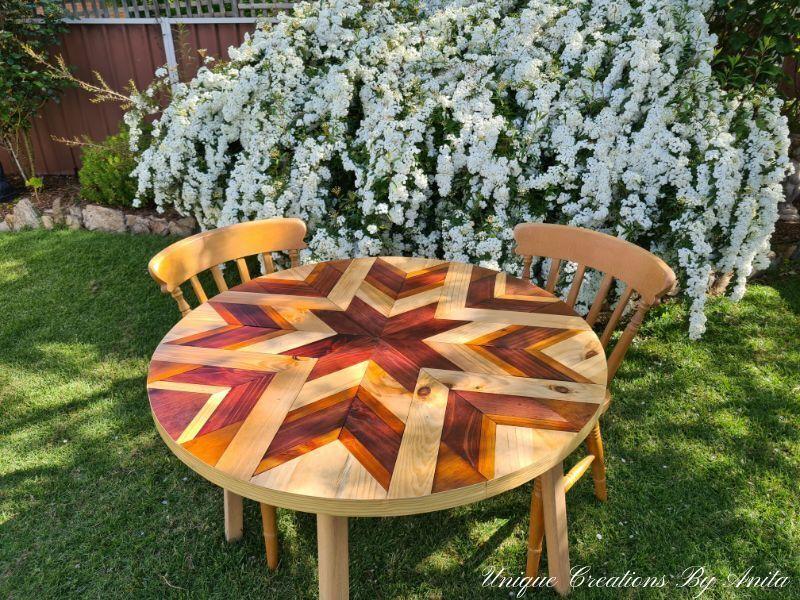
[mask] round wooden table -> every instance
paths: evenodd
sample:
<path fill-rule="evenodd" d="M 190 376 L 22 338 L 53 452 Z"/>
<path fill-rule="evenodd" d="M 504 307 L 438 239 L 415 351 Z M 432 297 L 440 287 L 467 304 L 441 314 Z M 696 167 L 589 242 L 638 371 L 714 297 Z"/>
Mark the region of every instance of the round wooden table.
<path fill-rule="evenodd" d="M 468 264 L 416 258 L 383 257 L 325 262 L 272 273 L 223 292 L 192 311 L 166 335 L 152 357 L 147 386 L 156 427 L 170 450 L 192 469 L 219 486 L 266 504 L 318 514 L 320 598 L 342 598 L 348 595 L 347 516 L 407 515 L 444 509 L 484 499 L 542 476 L 549 570 L 563 588 L 569 578 L 562 460 L 586 437 L 600 415 L 606 387 L 606 357 L 598 339 L 587 323 L 553 295 L 518 278 Z"/>

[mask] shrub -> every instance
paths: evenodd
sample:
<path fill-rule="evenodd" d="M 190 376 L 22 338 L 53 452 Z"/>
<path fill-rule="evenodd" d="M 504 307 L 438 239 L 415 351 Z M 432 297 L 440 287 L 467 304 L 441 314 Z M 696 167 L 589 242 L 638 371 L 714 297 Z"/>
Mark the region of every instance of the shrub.
<path fill-rule="evenodd" d="M 35 191 L 41 186 L 41 179 L 36 177 L 34 149 L 29 135 L 33 117 L 48 100 L 56 98 L 67 82 L 47 69 L 40 69 L 29 51 L 42 53 L 58 43 L 61 32 L 66 28 L 62 21 L 63 8 L 57 0 L 40 0 L 35 3 L 28 0 L 3 0 L 0 16 L 0 147 L 8 151 L 25 183 Z"/>
<path fill-rule="evenodd" d="M 102 143 L 85 145 L 82 154 L 82 166 L 79 172 L 79 179 L 81 186 L 81 196 L 90 202 L 112 206 L 132 206 L 136 193 L 136 181 L 131 175 L 136 165 L 136 158 L 129 146 L 129 137 L 127 131 L 123 130 L 119 133 L 108 137 Z"/>
<path fill-rule="evenodd" d="M 777 2 L 773 0 L 714 0 L 709 16 L 710 30 L 718 36 L 718 50 L 713 63 L 714 71 L 722 85 L 728 89 L 736 89 L 747 95 L 753 90 L 759 91 L 776 90 L 785 100 L 784 111 L 788 116 L 792 131 L 800 132 L 800 104 L 797 97 L 800 91 L 795 79 L 789 77 L 789 72 L 793 72 L 796 78 L 800 76 L 800 41 L 800 4 L 796 2 Z"/>
<path fill-rule="evenodd" d="M 428 2 L 418 13 L 411 2 L 328 1 L 298 4 L 292 13 L 248 38 L 222 67 L 201 69 L 193 82 L 177 85 L 172 100 L 153 126 L 153 141 L 136 167 L 141 196 L 195 215 L 204 228 L 279 215 L 299 216 L 310 224 L 310 251 L 317 260 L 356 255 L 415 254 L 475 262 L 514 271 L 520 266 L 513 252 L 512 227 L 527 220 L 567 223 L 612 233 L 654 250 L 675 268 L 692 306 L 691 336 L 703 333 L 705 295 L 714 272 L 735 272 L 733 296 L 739 298 L 754 264 L 762 264 L 774 224 L 787 162 L 788 133 L 779 98 L 754 94 L 747 97 L 726 93 L 712 76 L 713 42 L 703 12 L 710 4 L 701 0 L 505 0 Z M 135 133 L 146 112 L 159 108 L 143 93 L 125 119 Z"/>

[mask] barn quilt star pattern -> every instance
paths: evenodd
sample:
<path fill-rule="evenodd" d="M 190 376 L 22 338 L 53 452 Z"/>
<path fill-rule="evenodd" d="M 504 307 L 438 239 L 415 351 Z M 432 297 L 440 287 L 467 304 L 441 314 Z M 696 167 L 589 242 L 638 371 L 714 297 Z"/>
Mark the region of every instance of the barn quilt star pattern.
<path fill-rule="evenodd" d="M 547 461 L 571 443 L 597 415 L 605 392 L 606 368 L 604 352 L 592 330 L 567 305 L 528 282 L 478 266 L 427 259 L 383 257 L 324 262 L 281 271 L 249 281 L 211 299 L 177 323 L 155 351 L 147 380 L 152 413 L 163 434 L 204 463 L 242 481 L 281 491 L 330 498 L 373 500 L 416 497 L 482 484 Z"/>

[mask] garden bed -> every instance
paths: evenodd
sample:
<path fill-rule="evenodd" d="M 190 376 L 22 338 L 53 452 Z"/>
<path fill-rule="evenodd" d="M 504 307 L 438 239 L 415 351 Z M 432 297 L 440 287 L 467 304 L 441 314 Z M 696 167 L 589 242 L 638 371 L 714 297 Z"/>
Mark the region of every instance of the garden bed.
<path fill-rule="evenodd" d="M 153 234 L 187 236 L 196 231 L 197 225 L 193 217 L 180 216 L 173 208 L 158 212 L 151 208 L 105 206 L 89 203 L 82 198 L 80 185 L 76 178 L 67 176 L 45 177 L 45 187 L 36 194 L 22 193 L 12 201 L 0 203 L 0 232 L 39 228 L 52 229 L 58 226 L 64 226 L 74 229 L 84 228 L 115 233 Z M 21 182 L 12 180 L 12 184 L 20 188 Z"/>

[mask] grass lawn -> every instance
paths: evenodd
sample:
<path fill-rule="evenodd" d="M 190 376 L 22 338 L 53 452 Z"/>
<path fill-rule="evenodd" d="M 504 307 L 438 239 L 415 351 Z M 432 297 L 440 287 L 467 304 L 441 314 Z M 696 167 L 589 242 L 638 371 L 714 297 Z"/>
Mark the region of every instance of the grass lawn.
<path fill-rule="evenodd" d="M 179 315 L 173 301 L 160 293 L 145 271 L 148 258 L 171 241 L 153 237 L 58 231 L 0 235 L 0 598 L 234 597 L 309 598 L 317 596 L 315 517 L 280 509 L 281 565 L 274 575 L 266 570 L 257 506 L 246 501 L 245 538 L 240 544 L 225 544 L 222 529 L 222 493 L 175 459 L 157 436 L 149 412 L 144 384 L 150 353 Z M 567 497 L 572 565 L 590 565 L 594 575 L 675 575 L 696 564 L 720 580 L 703 598 L 799 598 L 800 589 L 800 277 L 792 276 L 753 286 L 740 304 L 718 299 L 710 304 L 708 334 L 698 343 L 686 338 L 686 312 L 676 304 L 653 311 L 614 383 L 615 402 L 604 421 L 610 496 L 606 506 L 595 502 L 587 476 Z M 530 486 L 526 486 L 471 506 L 415 517 L 350 520 L 351 590 L 352 598 L 509 598 L 509 590 L 481 588 L 482 573 L 492 566 L 517 575 L 524 568 Z M 748 569 L 762 577 L 778 569 L 792 580 L 780 590 L 738 590 L 723 583 L 728 576 Z M 658 591 L 576 588 L 573 598 L 690 597 L 698 592 L 670 586 Z M 555 595 L 530 590 L 526 597 Z"/>

